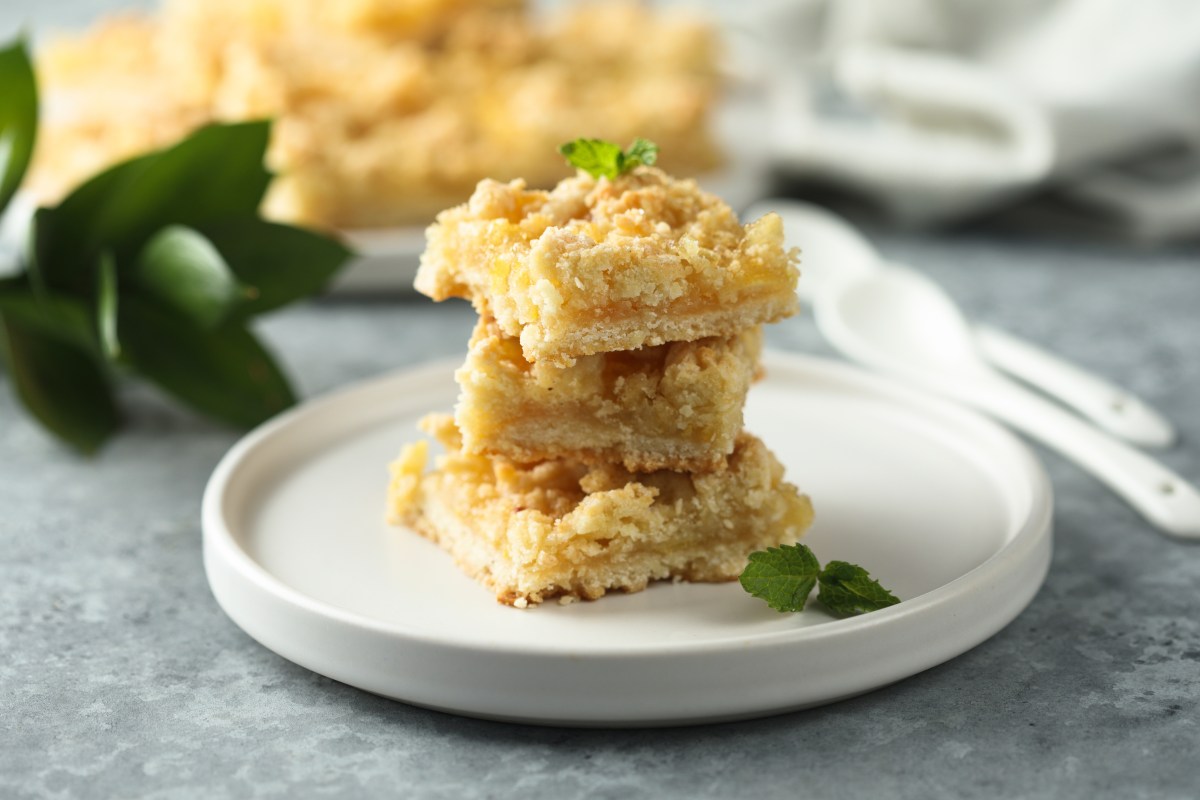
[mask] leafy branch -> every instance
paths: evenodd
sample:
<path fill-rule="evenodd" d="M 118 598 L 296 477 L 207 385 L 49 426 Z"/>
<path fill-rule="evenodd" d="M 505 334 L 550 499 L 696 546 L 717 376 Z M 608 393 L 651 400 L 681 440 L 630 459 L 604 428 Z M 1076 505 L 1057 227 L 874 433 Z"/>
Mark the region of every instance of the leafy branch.
<path fill-rule="evenodd" d="M 255 425 L 296 402 L 286 376 L 246 324 L 254 317 L 321 290 L 352 254 L 341 244 L 315 231 L 264 221 L 257 212 L 272 177 L 263 164 L 271 123 L 259 121 L 203 127 L 173 146 L 119 163 L 86 181 L 55 206 L 39 208 L 34 214 L 27 248 L 12 275 L 0 279 L 0 354 L 20 401 L 44 427 L 80 451 L 92 453 L 119 429 L 121 420 L 113 387 L 118 373 L 135 372 L 199 412 L 237 426 Z M 36 81 L 24 42 L 16 42 L 0 53 L 0 214 L 20 185 L 33 151 L 38 113 Z"/>

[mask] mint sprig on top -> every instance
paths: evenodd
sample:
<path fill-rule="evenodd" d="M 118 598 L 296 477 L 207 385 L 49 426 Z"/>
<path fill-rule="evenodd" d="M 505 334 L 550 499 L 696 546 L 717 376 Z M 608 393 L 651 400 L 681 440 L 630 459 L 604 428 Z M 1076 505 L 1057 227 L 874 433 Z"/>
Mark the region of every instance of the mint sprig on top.
<path fill-rule="evenodd" d="M 596 178 L 607 178 L 611 181 L 641 165 L 652 165 L 657 161 L 658 147 L 652 141 L 637 137 L 627 151 L 612 142 L 599 139 L 581 138 L 560 145 L 559 151 L 572 166 L 587 172 Z"/>

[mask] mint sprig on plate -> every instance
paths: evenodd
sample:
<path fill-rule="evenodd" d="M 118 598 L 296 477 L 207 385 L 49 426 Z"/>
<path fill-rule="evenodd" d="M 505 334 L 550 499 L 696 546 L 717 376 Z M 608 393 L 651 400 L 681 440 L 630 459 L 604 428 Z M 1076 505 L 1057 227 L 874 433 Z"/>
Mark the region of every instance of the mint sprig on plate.
<path fill-rule="evenodd" d="M 859 566 L 842 561 L 830 561 L 822 570 L 818 579 L 820 587 L 818 599 L 824 607 L 837 616 L 851 616 L 871 612 L 899 603 L 899 599 L 873 579 L 866 570 Z"/>
<path fill-rule="evenodd" d="M 117 164 L 80 185 L 56 206 L 36 210 L 28 250 L 19 257 L 16 273 L 0 280 L 0 356 L 21 402 L 44 427 L 80 451 L 92 453 L 119 429 L 121 420 L 114 388 L 119 375 L 130 372 L 150 381 L 198 412 L 238 426 L 253 426 L 294 403 L 295 395 L 285 375 L 248 326 L 253 317 L 321 290 L 351 254 L 343 245 L 317 232 L 262 220 L 257 211 L 273 176 L 263 166 L 271 123 L 260 121 L 202 127 L 176 145 Z M 22 181 L 36 138 L 37 94 L 33 70 L 23 41 L 0 51 L 0 212 Z"/>
<path fill-rule="evenodd" d="M 740 583 L 747 592 L 767 602 L 770 607 L 781 612 L 803 611 L 813 589 L 819 585 L 818 600 L 833 616 L 845 617 L 875 611 L 898 603 L 899 599 L 885 589 L 861 567 L 842 561 L 831 561 L 822 569 L 811 549 L 801 543 L 751 553 L 747 566 L 740 577 Z"/>
<path fill-rule="evenodd" d="M 587 172 L 597 179 L 603 177 L 612 180 L 640 165 L 652 165 L 657 161 L 658 147 L 652 142 L 642 138 L 636 138 L 628 150 L 623 150 L 619 145 L 606 140 L 587 138 L 582 138 L 560 145 L 559 151 L 572 166 Z"/>

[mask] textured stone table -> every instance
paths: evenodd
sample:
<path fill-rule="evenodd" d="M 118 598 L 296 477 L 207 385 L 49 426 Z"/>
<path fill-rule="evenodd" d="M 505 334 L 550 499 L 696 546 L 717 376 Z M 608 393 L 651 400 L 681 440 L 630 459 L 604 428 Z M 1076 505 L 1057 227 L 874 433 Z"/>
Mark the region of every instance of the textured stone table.
<path fill-rule="evenodd" d="M 95 460 L 80 460 L 40 433 L 15 406 L 6 377 L 0 373 L 0 797 L 491 797 L 495 796 L 912 798 L 1029 797 L 1195 798 L 1200 789 L 1200 550 L 1161 538 L 1097 482 L 1056 457 L 1043 454 L 1057 492 L 1056 553 L 1047 584 L 1027 611 L 999 635 L 959 658 L 892 687 L 825 708 L 746 723 L 672 730 L 586 731 L 523 727 L 458 718 L 387 701 L 320 677 L 267 652 L 222 614 L 207 588 L 201 564 L 199 502 L 208 473 L 239 434 L 197 419 L 138 387 L 125 393 L 129 429 Z M 1200 257 L 1192 252 L 1156 253 L 1004 241 L 977 235 L 938 240 L 890 235 L 879 242 L 887 253 L 919 264 L 945 285 L 975 318 L 1021 333 L 1141 393 L 1179 424 L 1185 441 L 1162 458 L 1185 475 L 1200 481 Z M 331 300 L 287 310 L 263 326 L 306 397 L 422 359 L 460 352 L 473 320 L 467 308 L 405 300 L 358 302 Z M 119 3 L 115 0 L 63 0 L 49 4 L 0 3 L 0 36 L 27 22 L 34 31 L 78 24 Z M 771 330 L 771 345 L 828 354 L 809 319 L 797 319 Z"/>
<path fill-rule="evenodd" d="M 1159 537 L 1100 484 L 1054 456 L 1043 456 L 1057 490 L 1056 554 L 1047 584 L 1027 611 L 999 635 L 961 657 L 892 687 L 828 707 L 745 723 L 674 730 L 590 731 L 522 727 L 453 717 L 382 699 L 317 676 L 266 651 L 227 620 L 210 595 L 201 566 L 199 501 L 208 474 L 239 434 L 197 419 L 141 388 L 125 394 L 129 429 L 92 462 L 77 458 L 44 436 L 16 409 L 5 377 L 0 381 L 0 797 L 91 797 L 404 796 L 466 798 L 511 795 L 625 797 L 761 796 L 766 797 L 1196 797 L 1200 746 L 1200 550 Z M 1200 264 L 1193 253 L 1144 253 L 1001 241 L 976 234 L 938 240 L 892 235 L 880 238 L 886 252 L 927 268 L 977 318 L 1020 332 L 1138 391 L 1179 423 L 1186 440 L 1163 459 L 1186 475 L 1200 480 Z M 468 308 L 403 300 L 328 300 L 279 313 L 263 326 L 307 397 L 411 362 L 461 351 L 473 318 Z M 774 347 L 827 353 L 809 319 L 796 319 L 770 331 Z"/>

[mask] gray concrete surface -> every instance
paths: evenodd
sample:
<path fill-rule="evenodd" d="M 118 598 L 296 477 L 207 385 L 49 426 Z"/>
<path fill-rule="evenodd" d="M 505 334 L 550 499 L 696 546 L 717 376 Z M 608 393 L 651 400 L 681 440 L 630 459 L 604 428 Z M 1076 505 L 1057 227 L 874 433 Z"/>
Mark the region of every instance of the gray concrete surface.
<path fill-rule="evenodd" d="M 1043 452 L 1057 495 L 1056 553 L 1047 583 L 1028 610 L 999 635 L 958 659 L 889 688 L 825 708 L 738 724 L 652 731 L 582 731 L 514 726 L 453 717 L 383 700 L 313 674 L 262 649 L 222 615 L 207 588 L 201 564 L 199 502 L 208 473 L 240 434 L 196 418 L 139 386 L 124 391 L 129 428 L 94 460 L 79 459 L 46 437 L 20 412 L 0 372 L 0 798 L 485 797 L 556 797 L 1061 798 L 1195 798 L 1200 791 L 1200 548 L 1165 540 L 1091 477 Z M 1194 248 L 1161 253 L 1003 239 L 981 233 L 935 238 L 890 234 L 880 240 L 886 253 L 925 267 L 977 318 L 1016 331 L 1141 393 L 1180 425 L 1185 441 L 1161 457 L 1192 480 L 1200 480 L 1200 263 Z M 473 319 L 466 308 L 407 301 L 336 302 L 309 303 L 267 319 L 264 329 L 306 397 L 422 359 L 460 352 Z M 83 23 L 113 0 L 0 4 L 0 35 L 27 21 L 36 30 Z M 768 338 L 775 347 L 828 354 L 808 318 L 777 325 Z"/>
<path fill-rule="evenodd" d="M 202 573 L 198 509 L 202 488 L 217 460 L 239 435 L 170 406 L 149 389 L 128 389 L 129 428 L 93 461 L 77 458 L 41 434 L 16 407 L 6 384 L 0 393 L 0 797 L 502 797 L 506 796 L 915 798 L 1014 797 L 1196 797 L 1200 746 L 1200 547 L 1171 542 L 1149 529 L 1127 506 L 1075 467 L 1043 453 L 1058 500 L 1056 553 L 1048 582 L 1028 610 L 999 635 L 958 659 L 886 689 L 826 708 L 745 723 L 655 731 L 574 731 L 504 725 L 449 716 L 384 700 L 317 676 L 268 652 L 236 628 L 215 605 Z M 1001 240 L 976 235 L 931 239 L 889 235 L 881 239 L 886 252 L 924 266 L 978 318 L 1018 331 L 1140 392 L 1181 425 L 1185 442 L 1162 457 L 1182 473 L 1200 480 L 1200 265 L 1192 252 L 1152 254 Z M 357 302 L 327 300 L 284 311 L 266 321 L 265 332 L 308 396 L 393 368 L 461 350 L 473 317 L 461 304 L 437 306 L 414 300 Z M 774 347 L 827 353 L 809 319 L 796 319 L 771 330 Z"/>

